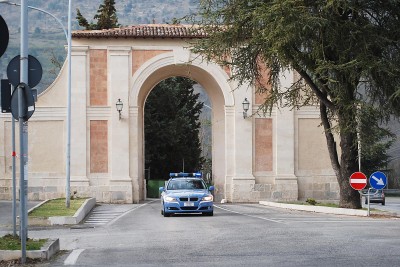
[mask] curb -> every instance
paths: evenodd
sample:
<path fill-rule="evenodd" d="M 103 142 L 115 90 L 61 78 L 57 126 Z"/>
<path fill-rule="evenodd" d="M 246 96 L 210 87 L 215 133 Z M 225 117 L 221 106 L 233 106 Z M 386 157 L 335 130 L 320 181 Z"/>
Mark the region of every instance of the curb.
<path fill-rule="evenodd" d="M 68 225 L 79 224 L 93 208 L 95 206 L 96 202 L 96 198 L 88 198 L 76 212 L 73 217 L 69 216 L 61 216 L 49 217 L 48 220 L 50 221 L 50 225 Z"/>
<path fill-rule="evenodd" d="M 48 239 L 48 240 L 40 250 L 27 250 L 26 252 L 26 256 L 27 258 L 36 259 L 46 259 L 48 260 L 55 254 L 60 251 L 60 245 L 58 237 L 57 239 Z M 21 258 L 21 250 L 0 250 L 0 259 L 3 260 L 13 260 Z"/>
<path fill-rule="evenodd" d="M 288 209 L 305 211 L 321 213 L 332 214 L 341 215 L 362 216 L 368 216 L 368 211 L 364 210 L 339 208 L 328 207 L 318 206 L 308 206 L 304 205 L 288 204 L 273 202 L 264 201 L 260 201 L 259 204 L 269 206 Z"/>
<path fill-rule="evenodd" d="M 82 205 L 75 213 L 73 216 L 55 216 L 47 218 L 42 219 L 38 218 L 29 218 L 30 224 L 33 225 L 70 225 L 79 224 L 87 215 L 94 207 L 96 204 L 96 198 L 88 198 Z M 47 200 L 40 203 L 34 207 L 30 209 L 29 208 L 28 214 L 37 208 L 51 200 Z"/>

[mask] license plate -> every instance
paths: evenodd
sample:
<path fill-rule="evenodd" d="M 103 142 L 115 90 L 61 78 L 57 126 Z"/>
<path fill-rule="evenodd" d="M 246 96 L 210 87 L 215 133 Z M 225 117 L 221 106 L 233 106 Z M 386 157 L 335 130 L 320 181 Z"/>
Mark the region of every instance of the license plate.
<path fill-rule="evenodd" d="M 186 207 L 190 207 L 194 206 L 194 202 L 184 202 L 184 206 Z"/>

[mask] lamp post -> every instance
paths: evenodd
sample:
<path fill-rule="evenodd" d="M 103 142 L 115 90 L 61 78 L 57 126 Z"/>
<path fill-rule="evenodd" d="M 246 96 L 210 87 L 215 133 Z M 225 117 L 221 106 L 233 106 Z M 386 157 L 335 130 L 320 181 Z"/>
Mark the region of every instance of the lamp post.
<path fill-rule="evenodd" d="M 39 11 L 51 16 L 53 18 L 60 24 L 67 40 L 68 42 L 68 35 L 66 29 L 65 30 L 64 26 L 60 20 L 52 14 L 47 11 L 44 10 L 33 6 L 28 6 L 28 9 L 31 9 Z M 16 3 L 8 1 L 9 0 L 0 0 L 0 3 L 4 3 L 9 5 L 20 6 L 22 5 L 17 3 Z"/>
<path fill-rule="evenodd" d="M 242 103 L 243 109 L 243 118 L 246 119 L 247 117 L 247 111 L 249 110 L 250 104 L 250 103 L 247 99 L 246 97 Z"/>
<path fill-rule="evenodd" d="M 68 45 L 67 52 L 68 70 L 67 93 L 67 125 L 66 156 L 66 207 L 69 208 L 70 206 L 70 155 L 71 130 L 71 12 L 72 0 L 69 0 L 68 11 L 68 33 L 63 24 L 59 19 L 49 12 L 39 8 L 31 6 L 27 6 L 27 8 L 39 11 L 44 13 L 50 16 L 56 20 L 61 27 L 65 35 L 67 42 L 67 47 Z M 4 3 L 10 5 L 21 6 L 21 4 L 16 3 L 5 0 L 0 0 L 0 3 Z"/>
<path fill-rule="evenodd" d="M 24 119 L 22 103 L 23 103 L 23 93 L 21 87 L 17 88 L 18 98 L 18 108 L 20 147 L 20 228 L 21 250 L 21 262 L 23 265 L 26 261 L 26 250 L 27 228 L 26 194 L 28 183 L 28 172 L 27 174 L 28 166 L 28 122 Z M 27 0 L 21 0 L 21 34 L 20 57 L 20 82 L 28 84 L 28 31 Z"/>
<path fill-rule="evenodd" d="M 70 206 L 70 160 L 71 126 L 71 12 L 72 0 L 69 0 L 68 11 L 68 32 L 67 41 L 68 49 L 67 53 L 68 61 L 68 73 L 67 96 L 67 126 L 66 155 L 66 207 L 69 208 Z"/>

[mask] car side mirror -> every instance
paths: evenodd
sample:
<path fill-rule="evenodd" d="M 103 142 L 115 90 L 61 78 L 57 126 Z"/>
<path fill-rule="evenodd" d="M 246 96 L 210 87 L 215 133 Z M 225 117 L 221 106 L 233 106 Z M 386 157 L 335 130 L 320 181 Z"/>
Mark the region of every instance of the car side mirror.
<path fill-rule="evenodd" d="M 214 186 L 210 186 L 209 189 L 209 191 L 214 191 L 215 187 L 214 189 Z"/>
<path fill-rule="evenodd" d="M 159 187 L 159 191 L 162 192 L 164 191 L 164 187 Z"/>

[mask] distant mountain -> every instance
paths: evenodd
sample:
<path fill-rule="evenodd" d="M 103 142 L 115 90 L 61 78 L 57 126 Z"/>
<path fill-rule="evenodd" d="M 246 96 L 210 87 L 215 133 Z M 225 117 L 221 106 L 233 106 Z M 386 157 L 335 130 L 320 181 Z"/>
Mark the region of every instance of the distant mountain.
<path fill-rule="evenodd" d="M 51 62 L 54 57 L 59 64 L 64 64 L 66 56 L 66 49 L 67 41 L 62 27 L 59 22 L 48 14 L 35 10 L 31 9 L 28 11 L 29 47 L 29 54 L 34 56 L 40 61 L 44 71 L 42 79 L 37 88 L 40 93 L 49 86 L 58 75 L 59 68 Z M 141 24 L 164 23 L 171 23 L 174 19 L 178 19 L 197 11 L 199 0 L 115 0 L 119 24 L 123 26 Z M 10 41 L 7 50 L 0 59 L 0 79 L 7 79 L 6 70 L 7 66 L 11 59 L 20 54 L 20 8 L 16 6 L 0 3 L 0 14 L 5 20 L 8 26 L 10 34 Z M 195 87 L 196 92 L 200 94 L 199 100 L 205 104 L 200 118 L 201 122 L 201 134 L 203 150 L 203 156 L 209 159 L 211 158 L 211 104 L 207 95 L 199 85 Z M 68 10 L 68 1 L 52 0 L 28 0 L 28 5 L 41 9 L 50 13 L 56 17 L 63 25 L 64 29 L 67 30 Z M 90 22 L 96 22 L 93 18 L 103 0 L 72 0 L 72 30 L 84 29 L 78 25 L 76 18 L 76 9 L 79 8 L 83 16 Z M 211 165 L 207 168 L 207 172 L 211 172 Z M 21 1 L 15 1 L 17 4 Z"/>
<path fill-rule="evenodd" d="M 66 56 L 66 51 L 65 47 L 67 43 L 65 35 L 61 26 L 56 20 L 49 15 L 36 10 L 30 9 L 28 13 L 29 33 L 29 54 L 35 56 L 41 63 L 44 70 L 42 81 L 37 87 L 40 92 L 51 84 L 57 75 L 59 70 L 51 61 L 52 57 L 63 64 Z M 199 1 L 197 0 L 115 0 L 118 18 L 118 22 L 123 26 L 139 24 L 164 23 L 170 23 L 175 18 L 181 18 L 196 11 Z M 16 6 L 0 3 L 0 14 L 5 20 L 8 26 L 10 33 L 10 41 L 6 52 L 0 59 L 0 79 L 6 79 L 6 68 L 11 59 L 20 54 L 20 8 Z M 60 20 L 66 30 L 67 26 L 68 12 L 68 1 L 50 0 L 28 0 L 28 5 L 41 9 L 50 13 Z M 90 22 L 96 22 L 93 18 L 103 0 L 72 0 L 72 30 L 82 29 L 78 24 L 76 18 L 76 9 L 79 8 L 83 16 Z M 17 4 L 21 1 L 15 1 Z"/>

